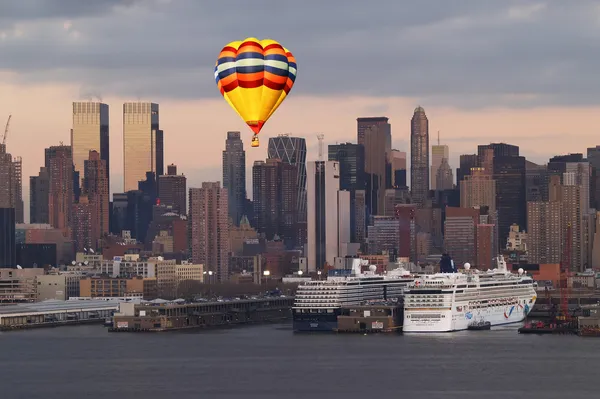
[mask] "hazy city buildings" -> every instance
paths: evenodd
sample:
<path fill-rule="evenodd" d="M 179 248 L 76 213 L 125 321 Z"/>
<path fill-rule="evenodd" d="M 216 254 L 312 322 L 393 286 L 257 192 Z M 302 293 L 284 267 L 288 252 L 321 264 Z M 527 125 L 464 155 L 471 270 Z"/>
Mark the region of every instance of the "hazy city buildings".
<path fill-rule="evenodd" d="M 163 132 L 159 127 L 159 104 L 144 102 L 136 102 L 134 103 L 124 103 L 123 108 L 123 143 L 124 165 L 124 192 L 138 189 L 138 183 L 146 179 L 146 172 L 153 172 L 156 179 L 163 174 L 164 165 L 163 142 Z"/>
<path fill-rule="evenodd" d="M 427 201 L 429 190 L 429 134 L 428 119 L 423 108 L 419 106 L 415 109 L 411 122 L 411 182 L 410 180 L 412 201 L 419 207 L 424 207 Z"/>
<path fill-rule="evenodd" d="M 222 155 L 222 164 L 223 186 L 228 192 L 229 217 L 231 218 L 234 225 L 238 226 L 244 213 L 247 195 L 246 190 L 246 164 L 245 153 L 239 130 L 227 132 L 226 145 Z"/>

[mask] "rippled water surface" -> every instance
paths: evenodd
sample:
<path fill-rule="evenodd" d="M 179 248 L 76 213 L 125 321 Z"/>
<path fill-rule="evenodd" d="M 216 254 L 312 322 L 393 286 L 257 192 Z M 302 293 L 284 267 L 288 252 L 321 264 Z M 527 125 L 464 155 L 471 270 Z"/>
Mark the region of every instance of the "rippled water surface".
<path fill-rule="evenodd" d="M 600 394 L 596 384 L 600 367 L 600 338 L 584 338 L 573 336 L 525 336 L 517 334 L 516 327 L 503 327 L 496 330 L 433 335 L 392 336 L 380 335 L 293 335 L 289 325 L 265 325 L 224 330 L 178 333 L 144 334 L 109 333 L 102 326 L 81 326 L 0 333 L 0 399 L 124 398 L 164 399 L 179 398 L 259 398 L 263 399 L 312 398 L 483 398 L 488 399 L 549 398 L 598 398 Z"/>

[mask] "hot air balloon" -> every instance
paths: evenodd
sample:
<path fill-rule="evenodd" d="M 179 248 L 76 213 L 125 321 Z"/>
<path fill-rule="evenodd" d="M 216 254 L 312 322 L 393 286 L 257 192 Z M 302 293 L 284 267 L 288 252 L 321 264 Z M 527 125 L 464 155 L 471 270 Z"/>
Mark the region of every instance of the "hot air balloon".
<path fill-rule="evenodd" d="M 294 84 L 297 72 L 295 59 L 291 52 L 276 41 L 270 39 L 260 40 L 253 38 L 248 38 L 242 41 L 231 42 L 222 49 L 216 62 L 214 74 L 218 88 L 225 99 L 254 132 L 251 147 L 259 147 L 258 135 L 264 125 L 287 96 Z"/>

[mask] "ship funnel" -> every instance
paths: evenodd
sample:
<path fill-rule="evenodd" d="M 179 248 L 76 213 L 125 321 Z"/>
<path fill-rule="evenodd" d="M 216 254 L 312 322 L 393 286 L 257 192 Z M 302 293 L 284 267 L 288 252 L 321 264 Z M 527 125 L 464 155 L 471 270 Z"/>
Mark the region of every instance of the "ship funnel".
<path fill-rule="evenodd" d="M 497 263 L 498 269 L 500 272 L 507 272 L 507 266 L 505 261 L 503 255 L 498 255 L 497 259 Z"/>
<path fill-rule="evenodd" d="M 359 258 L 355 258 L 353 259 L 352 260 L 352 274 L 356 275 L 360 275 L 361 273 L 361 268 L 362 260 Z"/>

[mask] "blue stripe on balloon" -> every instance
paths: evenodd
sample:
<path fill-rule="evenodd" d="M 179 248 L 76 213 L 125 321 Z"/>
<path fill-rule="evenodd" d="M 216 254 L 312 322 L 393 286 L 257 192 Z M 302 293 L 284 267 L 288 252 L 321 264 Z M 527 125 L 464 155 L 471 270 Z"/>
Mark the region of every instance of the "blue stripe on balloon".
<path fill-rule="evenodd" d="M 264 70 L 267 72 L 272 73 L 279 76 L 288 76 L 288 70 L 286 70 L 279 68 L 266 65 L 265 64 Z"/>
<path fill-rule="evenodd" d="M 291 67 L 297 69 L 297 66 L 295 62 L 289 62 L 288 65 L 289 63 L 289 67 Z"/>
<path fill-rule="evenodd" d="M 269 54 L 264 57 L 265 61 L 267 60 L 271 60 L 285 62 L 287 63 L 288 61 L 288 57 L 280 54 Z"/>
<path fill-rule="evenodd" d="M 254 73 L 263 72 L 265 68 L 263 65 L 256 65 L 254 66 L 240 66 L 236 67 L 237 74 L 238 73 L 245 74 L 249 74 Z"/>
<path fill-rule="evenodd" d="M 262 53 L 254 52 L 243 52 L 245 53 L 241 53 L 237 54 L 236 59 L 236 60 L 247 59 L 259 59 L 263 60 L 264 58 L 263 54 Z"/>
<path fill-rule="evenodd" d="M 220 65 L 224 63 L 231 62 L 235 62 L 235 57 L 222 57 L 218 59 L 218 65 Z"/>
<path fill-rule="evenodd" d="M 219 74 L 219 78 L 222 79 L 234 73 L 236 73 L 236 68 L 232 67 L 222 71 Z"/>

